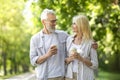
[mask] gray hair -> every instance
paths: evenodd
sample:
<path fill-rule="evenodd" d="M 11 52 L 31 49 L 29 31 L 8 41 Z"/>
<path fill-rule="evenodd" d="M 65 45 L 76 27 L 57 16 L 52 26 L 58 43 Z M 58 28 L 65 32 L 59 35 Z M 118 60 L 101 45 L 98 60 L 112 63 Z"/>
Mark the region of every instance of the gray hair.
<path fill-rule="evenodd" d="M 51 14 L 55 15 L 55 12 L 52 10 L 48 9 L 44 9 L 42 13 L 41 14 L 40 19 L 41 17 L 41 20 L 47 19 L 47 14 Z"/>

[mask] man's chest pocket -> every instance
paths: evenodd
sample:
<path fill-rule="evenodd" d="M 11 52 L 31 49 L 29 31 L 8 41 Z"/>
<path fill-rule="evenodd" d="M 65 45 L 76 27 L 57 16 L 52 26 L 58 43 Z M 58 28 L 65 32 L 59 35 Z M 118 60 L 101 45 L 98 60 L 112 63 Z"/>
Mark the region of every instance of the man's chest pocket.
<path fill-rule="evenodd" d="M 45 54 L 45 51 L 43 46 L 41 45 L 37 47 L 37 54 L 40 56 Z"/>

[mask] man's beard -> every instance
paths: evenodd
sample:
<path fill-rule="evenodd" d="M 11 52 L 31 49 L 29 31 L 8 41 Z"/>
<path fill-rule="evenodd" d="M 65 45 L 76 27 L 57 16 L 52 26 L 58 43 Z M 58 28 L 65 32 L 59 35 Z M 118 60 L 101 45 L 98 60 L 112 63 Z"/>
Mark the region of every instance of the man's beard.
<path fill-rule="evenodd" d="M 55 28 L 53 28 L 50 26 L 46 26 L 47 30 L 51 33 L 54 33 L 55 32 Z"/>

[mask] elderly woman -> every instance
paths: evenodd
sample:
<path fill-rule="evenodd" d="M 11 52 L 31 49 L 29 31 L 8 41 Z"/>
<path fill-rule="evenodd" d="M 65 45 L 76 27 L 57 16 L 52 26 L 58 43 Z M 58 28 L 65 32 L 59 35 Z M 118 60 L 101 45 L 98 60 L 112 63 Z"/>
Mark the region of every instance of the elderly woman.
<path fill-rule="evenodd" d="M 95 79 L 94 74 L 94 68 L 95 70 L 98 66 L 97 52 L 96 51 L 92 46 L 93 40 L 90 27 L 89 24 L 89 22 L 86 16 L 82 15 L 78 15 L 74 17 L 73 16 L 73 20 L 72 29 L 74 33 L 74 35 L 73 35 L 69 37 L 68 36 L 67 43 L 67 59 L 66 57 L 65 61 L 67 65 L 67 66 L 66 78 L 64 79 L 69 80 L 93 80 Z"/>

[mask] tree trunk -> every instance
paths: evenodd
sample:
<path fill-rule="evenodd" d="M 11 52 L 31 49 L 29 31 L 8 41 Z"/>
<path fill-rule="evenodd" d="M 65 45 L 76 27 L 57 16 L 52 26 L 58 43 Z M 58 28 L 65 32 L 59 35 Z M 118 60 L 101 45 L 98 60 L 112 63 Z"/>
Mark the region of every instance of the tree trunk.
<path fill-rule="evenodd" d="M 2 52 L 3 58 L 3 63 L 4 75 L 7 75 L 7 72 L 6 67 L 7 69 L 6 60 L 6 55 L 7 57 L 6 53 Z"/>
<path fill-rule="evenodd" d="M 115 71 L 119 72 L 120 70 L 120 61 L 119 63 L 120 59 L 120 56 L 118 52 L 119 52 L 119 51 L 115 53 Z"/>

